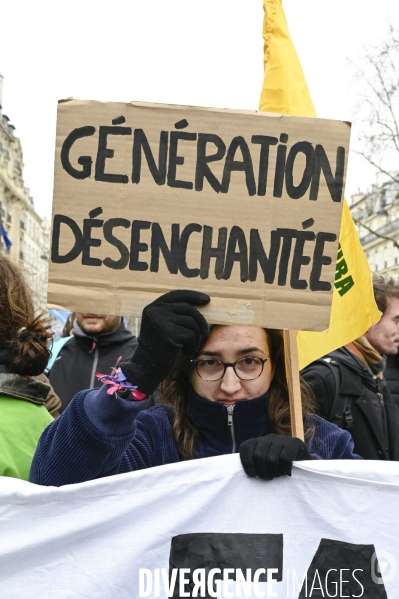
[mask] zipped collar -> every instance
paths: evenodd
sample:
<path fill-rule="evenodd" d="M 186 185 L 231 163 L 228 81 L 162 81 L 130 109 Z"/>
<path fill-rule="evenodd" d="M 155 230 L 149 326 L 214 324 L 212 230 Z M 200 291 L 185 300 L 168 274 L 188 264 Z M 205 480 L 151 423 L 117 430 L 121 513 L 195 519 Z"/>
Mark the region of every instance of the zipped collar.
<path fill-rule="evenodd" d="M 103 333 L 96 336 L 91 336 L 85 333 L 77 323 L 77 321 L 75 321 L 73 332 L 76 341 L 90 353 L 94 351 L 96 347 L 102 348 L 102 349 L 115 344 L 122 344 L 133 338 L 134 336 L 125 326 L 122 321 L 117 329 L 108 333 Z"/>
<path fill-rule="evenodd" d="M 230 453 L 234 450 L 239 451 L 240 444 L 245 440 L 265 435 L 267 431 L 267 425 L 268 419 L 267 414 L 269 394 L 267 393 L 251 400 L 244 400 L 236 402 L 233 409 L 228 410 L 227 406 L 221 402 L 213 402 L 198 395 L 190 386 L 187 396 L 187 414 L 201 435 L 201 441 L 196 448 L 197 457 L 208 457 L 225 453 Z M 229 410 L 232 417 L 232 422 L 229 427 Z"/>

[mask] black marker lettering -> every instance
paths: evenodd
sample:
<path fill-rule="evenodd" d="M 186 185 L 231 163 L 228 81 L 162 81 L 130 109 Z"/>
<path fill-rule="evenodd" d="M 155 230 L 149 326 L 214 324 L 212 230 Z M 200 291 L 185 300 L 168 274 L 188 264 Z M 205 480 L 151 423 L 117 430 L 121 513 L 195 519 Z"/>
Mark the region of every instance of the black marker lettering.
<path fill-rule="evenodd" d="M 303 229 L 307 229 L 313 226 L 315 221 L 314 220 L 313 218 L 309 218 L 302 222 L 302 227 Z"/>
<path fill-rule="evenodd" d="M 72 165 L 69 158 L 70 151 L 75 141 L 84 137 L 92 136 L 96 131 L 95 127 L 89 126 L 84 126 L 86 127 L 77 128 L 72 131 L 63 142 L 60 155 L 62 166 L 67 173 L 76 179 L 84 179 L 91 176 L 92 156 L 81 156 L 78 158 L 78 162 L 83 168 L 80 170 L 75 169 Z"/>
<path fill-rule="evenodd" d="M 129 264 L 129 251 L 125 244 L 113 235 L 113 229 L 117 227 L 123 227 L 127 230 L 130 226 L 130 221 L 122 218 L 112 218 L 105 222 L 103 228 L 104 239 L 119 250 L 120 256 L 119 260 L 114 260 L 108 257 L 103 260 L 104 265 L 109 268 L 119 270 L 123 269 Z"/>
<path fill-rule="evenodd" d="M 129 270 L 144 271 L 148 270 L 148 263 L 139 261 L 139 252 L 148 252 L 148 244 L 140 242 L 140 236 L 141 230 L 145 230 L 150 229 L 151 225 L 149 221 L 136 220 L 132 222 L 130 257 Z"/>
<path fill-rule="evenodd" d="M 187 127 L 189 123 L 188 122 L 186 119 L 183 119 L 175 123 L 174 127 L 179 130 Z"/>
<path fill-rule="evenodd" d="M 305 194 L 308 189 L 312 179 L 316 161 L 314 148 L 309 142 L 303 141 L 293 145 L 289 152 L 286 163 L 285 172 L 285 179 L 287 194 L 293 199 L 299 199 Z M 294 185 L 293 176 L 295 159 L 300 152 L 304 154 L 306 158 L 306 164 L 301 181 L 297 186 Z"/>
<path fill-rule="evenodd" d="M 211 258 L 216 258 L 215 267 L 215 275 L 217 279 L 222 279 L 225 259 L 227 236 L 227 228 L 225 227 L 219 229 L 218 234 L 218 242 L 217 247 L 212 247 L 213 228 L 209 226 L 204 226 L 203 242 L 201 256 L 201 264 L 200 275 L 201 279 L 207 279 L 209 275 L 210 262 Z"/>
<path fill-rule="evenodd" d="M 59 214 L 54 216 L 52 237 L 51 260 L 54 263 L 64 264 L 75 260 L 81 253 L 83 246 L 83 238 L 81 230 L 75 221 L 67 216 Z M 61 223 L 68 226 L 72 232 L 75 238 L 74 246 L 71 249 L 67 254 L 60 255 L 59 251 Z"/>
<path fill-rule="evenodd" d="M 156 164 L 148 141 L 143 129 L 135 129 L 134 133 L 133 156 L 132 183 L 137 184 L 140 182 L 141 174 L 141 170 L 142 150 L 143 150 L 147 163 L 148 167 L 153 178 L 157 185 L 164 185 L 166 180 L 167 147 L 168 141 L 168 131 L 161 131 L 160 136 L 158 162 L 158 167 Z"/>
<path fill-rule="evenodd" d="M 219 136 L 212 134 L 198 134 L 197 152 L 197 157 L 195 181 L 195 191 L 202 191 L 204 179 L 205 177 L 215 192 L 219 193 L 221 189 L 221 184 L 212 172 L 208 165 L 209 163 L 221 160 L 224 156 L 226 151 L 226 147 L 223 141 Z M 217 150 L 215 154 L 206 155 L 206 147 L 208 143 L 212 143 L 216 146 Z"/>
<path fill-rule="evenodd" d="M 178 165 L 183 165 L 185 160 L 183 156 L 178 156 L 177 153 L 179 140 L 194 141 L 197 139 L 197 133 L 192 133 L 172 131 L 170 134 L 169 163 L 168 167 L 167 184 L 170 187 L 188 189 L 193 189 L 193 183 L 186 181 L 176 179 L 176 170 Z"/>
<path fill-rule="evenodd" d="M 333 176 L 330 163 L 322 145 L 316 145 L 315 154 L 316 160 L 314 173 L 311 185 L 309 199 L 315 202 L 318 198 L 321 169 L 323 171 L 331 197 L 334 202 L 341 202 L 343 189 L 343 182 L 345 163 L 345 148 L 341 147 L 337 147 L 335 176 Z"/>
<path fill-rule="evenodd" d="M 311 291 L 327 291 L 331 290 L 331 283 L 324 281 L 320 281 L 321 272 L 323 265 L 330 265 L 332 261 L 331 257 L 323 255 L 325 242 L 335 242 L 337 238 L 336 234 L 324 232 L 319 232 L 317 235 L 313 258 L 312 270 L 310 276 L 310 287 Z"/>
<path fill-rule="evenodd" d="M 303 255 L 305 241 L 314 241 L 316 238 L 316 234 L 311 231 L 297 231 L 296 241 L 293 256 L 290 281 L 291 288 L 296 289 L 306 289 L 308 286 L 308 282 L 304 279 L 299 279 L 302 265 L 308 265 L 311 261 L 311 257 Z"/>
<path fill-rule="evenodd" d="M 261 145 L 259 164 L 258 182 L 258 186 L 257 195 L 262 196 L 266 195 L 267 183 L 268 170 L 269 158 L 269 149 L 271 145 L 275 145 L 278 143 L 278 139 L 275 137 L 260 135 L 254 135 L 251 139 L 252 143 Z"/>
<path fill-rule="evenodd" d="M 240 278 L 241 282 L 246 282 L 248 279 L 248 253 L 247 244 L 243 230 L 237 226 L 233 226 L 231 230 L 228 243 L 224 270 L 222 278 L 226 280 L 230 278 L 234 264 L 234 262 L 239 262 L 240 266 Z M 238 244 L 238 252 L 235 251 Z"/>
<path fill-rule="evenodd" d="M 288 270 L 288 266 L 291 252 L 292 244 L 292 240 L 296 238 L 298 233 L 295 229 L 277 228 L 277 232 L 281 235 L 283 240 L 279 264 L 278 286 L 282 286 L 286 285 Z"/>
<path fill-rule="evenodd" d="M 98 149 L 95 170 L 95 180 L 113 183 L 128 183 L 128 176 L 124 174 L 113 174 L 105 173 L 105 162 L 107 158 L 114 158 L 114 150 L 107 148 L 107 139 L 108 135 L 131 135 L 133 130 L 129 127 L 111 126 L 101 126 L 99 132 Z"/>
<path fill-rule="evenodd" d="M 96 238 L 91 238 L 91 232 L 92 228 L 102 228 L 104 221 L 100 219 L 96 219 L 95 217 L 101 214 L 103 209 L 99 208 L 92 210 L 89 214 L 90 219 L 83 219 L 83 237 L 82 260 L 82 265 L 93 266 L 101 266 L 102 260 L 90 256 L 90 247 L 97 247 L 101 246 L 101 240 Z"/>
<path fill-rule="evenodd" d="M 184 228 L 181 234 L 180 240 L 179 253 L 179 270 L 182 275 L 187 278 L 194 278 L 199 276 L 200 272 L 200 268 L 189 268 L 187 265 L 187 248 L 189 239 L 192 233 L 196 232 L 199 233 L 202 231 L 202 226 L 196 223 L 191 223 Z"/>
<path fill-rule="evenodd" d="M 151 240 L 151 253 L 150 272 L 158 272 L 159 268 L 159 263 L 160 251 L 161 251 L 168 269 L 171 274 L 178 274 L 179 248 L 180 250 L 179 241 L 179 236 L 180 224 L 172 224 L 171 231 L 171 241 L 170 248 L 168 247 L 160 225 L 157 223 L 152 223 Z"/>
<path fill-rule="evenodd" d="M 258 261 L 264 276 L 264 282 L 270 284 L 274 282 L 279 251 L 280 248 L 281 236 L 277 231 L 272 231 L 270 244 L 269 257 L 267 257 L 258 231 L 257 229 L 251 229 L 250 234 L 250 246 L 249 269 L 249 281 L 256 281 L 257 277 Z"/>
<path fill-rule="evenodd" d="M 220 191 L 223 193 L 228 193 L 230 184 L 231 175 L 232 171 L 245 171 L 246 184 L 249 195 L 252 196 L 256 194 L 256 186 L 251 155 L 247 144 L 243 137 L 239 136 L 233 138 L 227 153 L 223 174 L 222 183 Z M 238 161 L 234 160 L 236 153 L 239 148 L 242 155 L 242 160 Z"/>

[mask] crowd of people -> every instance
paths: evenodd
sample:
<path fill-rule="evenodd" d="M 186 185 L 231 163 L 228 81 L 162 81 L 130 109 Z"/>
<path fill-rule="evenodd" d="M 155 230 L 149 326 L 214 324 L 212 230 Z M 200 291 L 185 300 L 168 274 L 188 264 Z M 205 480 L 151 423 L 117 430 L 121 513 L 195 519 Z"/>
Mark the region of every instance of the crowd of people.
<path fill-rule="evenodd" d="M 0 475 L 25 479 L 37 484 L 59 486 L 185 460 L 203 458 L 238 452 L 246 474 L 268 480 L 281 475 L 290 475 L 293 461 L 317 459 L 354 459 L 399 460 L 399 285 L 392 280 L 379 278 L 374 281 L 374 295 L 382 316 L 363 336 L 310 364 L 300 374 L 305 441 L 292 437 L 282 331 L 237 325 L 209 325 L 197 308 L 210 302 L 209 296 L 200 292 L 177 290 L 163 295 L 145 308 L 138 340 L 126 327 L 120 316 L 77 313 L 70 317 L 62 341 L 52 348 L 51 320 L 44 314 L 36 315 L 31 294 L 21 270 L 5 256 L 0 256 L 0 410 Z"/>

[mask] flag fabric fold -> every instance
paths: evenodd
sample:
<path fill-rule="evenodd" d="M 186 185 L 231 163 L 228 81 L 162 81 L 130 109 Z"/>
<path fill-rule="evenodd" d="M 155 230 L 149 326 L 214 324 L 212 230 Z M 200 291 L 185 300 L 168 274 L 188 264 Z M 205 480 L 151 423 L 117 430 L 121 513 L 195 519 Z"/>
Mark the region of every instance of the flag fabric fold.
<path fill-rule="evenodd" d="M 357 232 L 347 204 L 344 199 L 338 255 L 329 332 L 323 333 L 298 331 L 297 337 L 299 364 L 300 369 L 329 352 L 350 342 L 364 334 L 372 325 L 379 321 L 381 315 L 375 302 L 372 287 L 372 274 L 359 240 Z M 317 116 L 300 62 L 290 35 L 281 0 L 264 0 L 264 9 L 265 13 L 263 26 L 264 48 L 264 80 L 261 94 L 259 111 L 276 112 L 289 115 L 315 117 Z"/>

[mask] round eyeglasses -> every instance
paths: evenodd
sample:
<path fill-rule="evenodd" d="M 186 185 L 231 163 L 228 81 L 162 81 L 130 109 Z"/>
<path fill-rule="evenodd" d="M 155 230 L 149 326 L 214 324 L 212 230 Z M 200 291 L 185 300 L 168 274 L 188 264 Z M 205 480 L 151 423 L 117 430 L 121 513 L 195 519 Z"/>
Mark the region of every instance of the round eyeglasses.
<path fill-rule="evenodd" d="M 214 358 L 210 358 L 197 360 L 191 360 L 191 363 L 195 365 L 196 370 L 199 376 L 203 379 L 210 382 L 214 382 L 222 379 L 228 367 L 232 367 L 237 377 L 242 380 L 253 380 L 259 377 L 263 371 L 265 362 L 270 358 L 261 358 L 248 356 L 240 359 L 233 363 L 226 363 Z"/>

